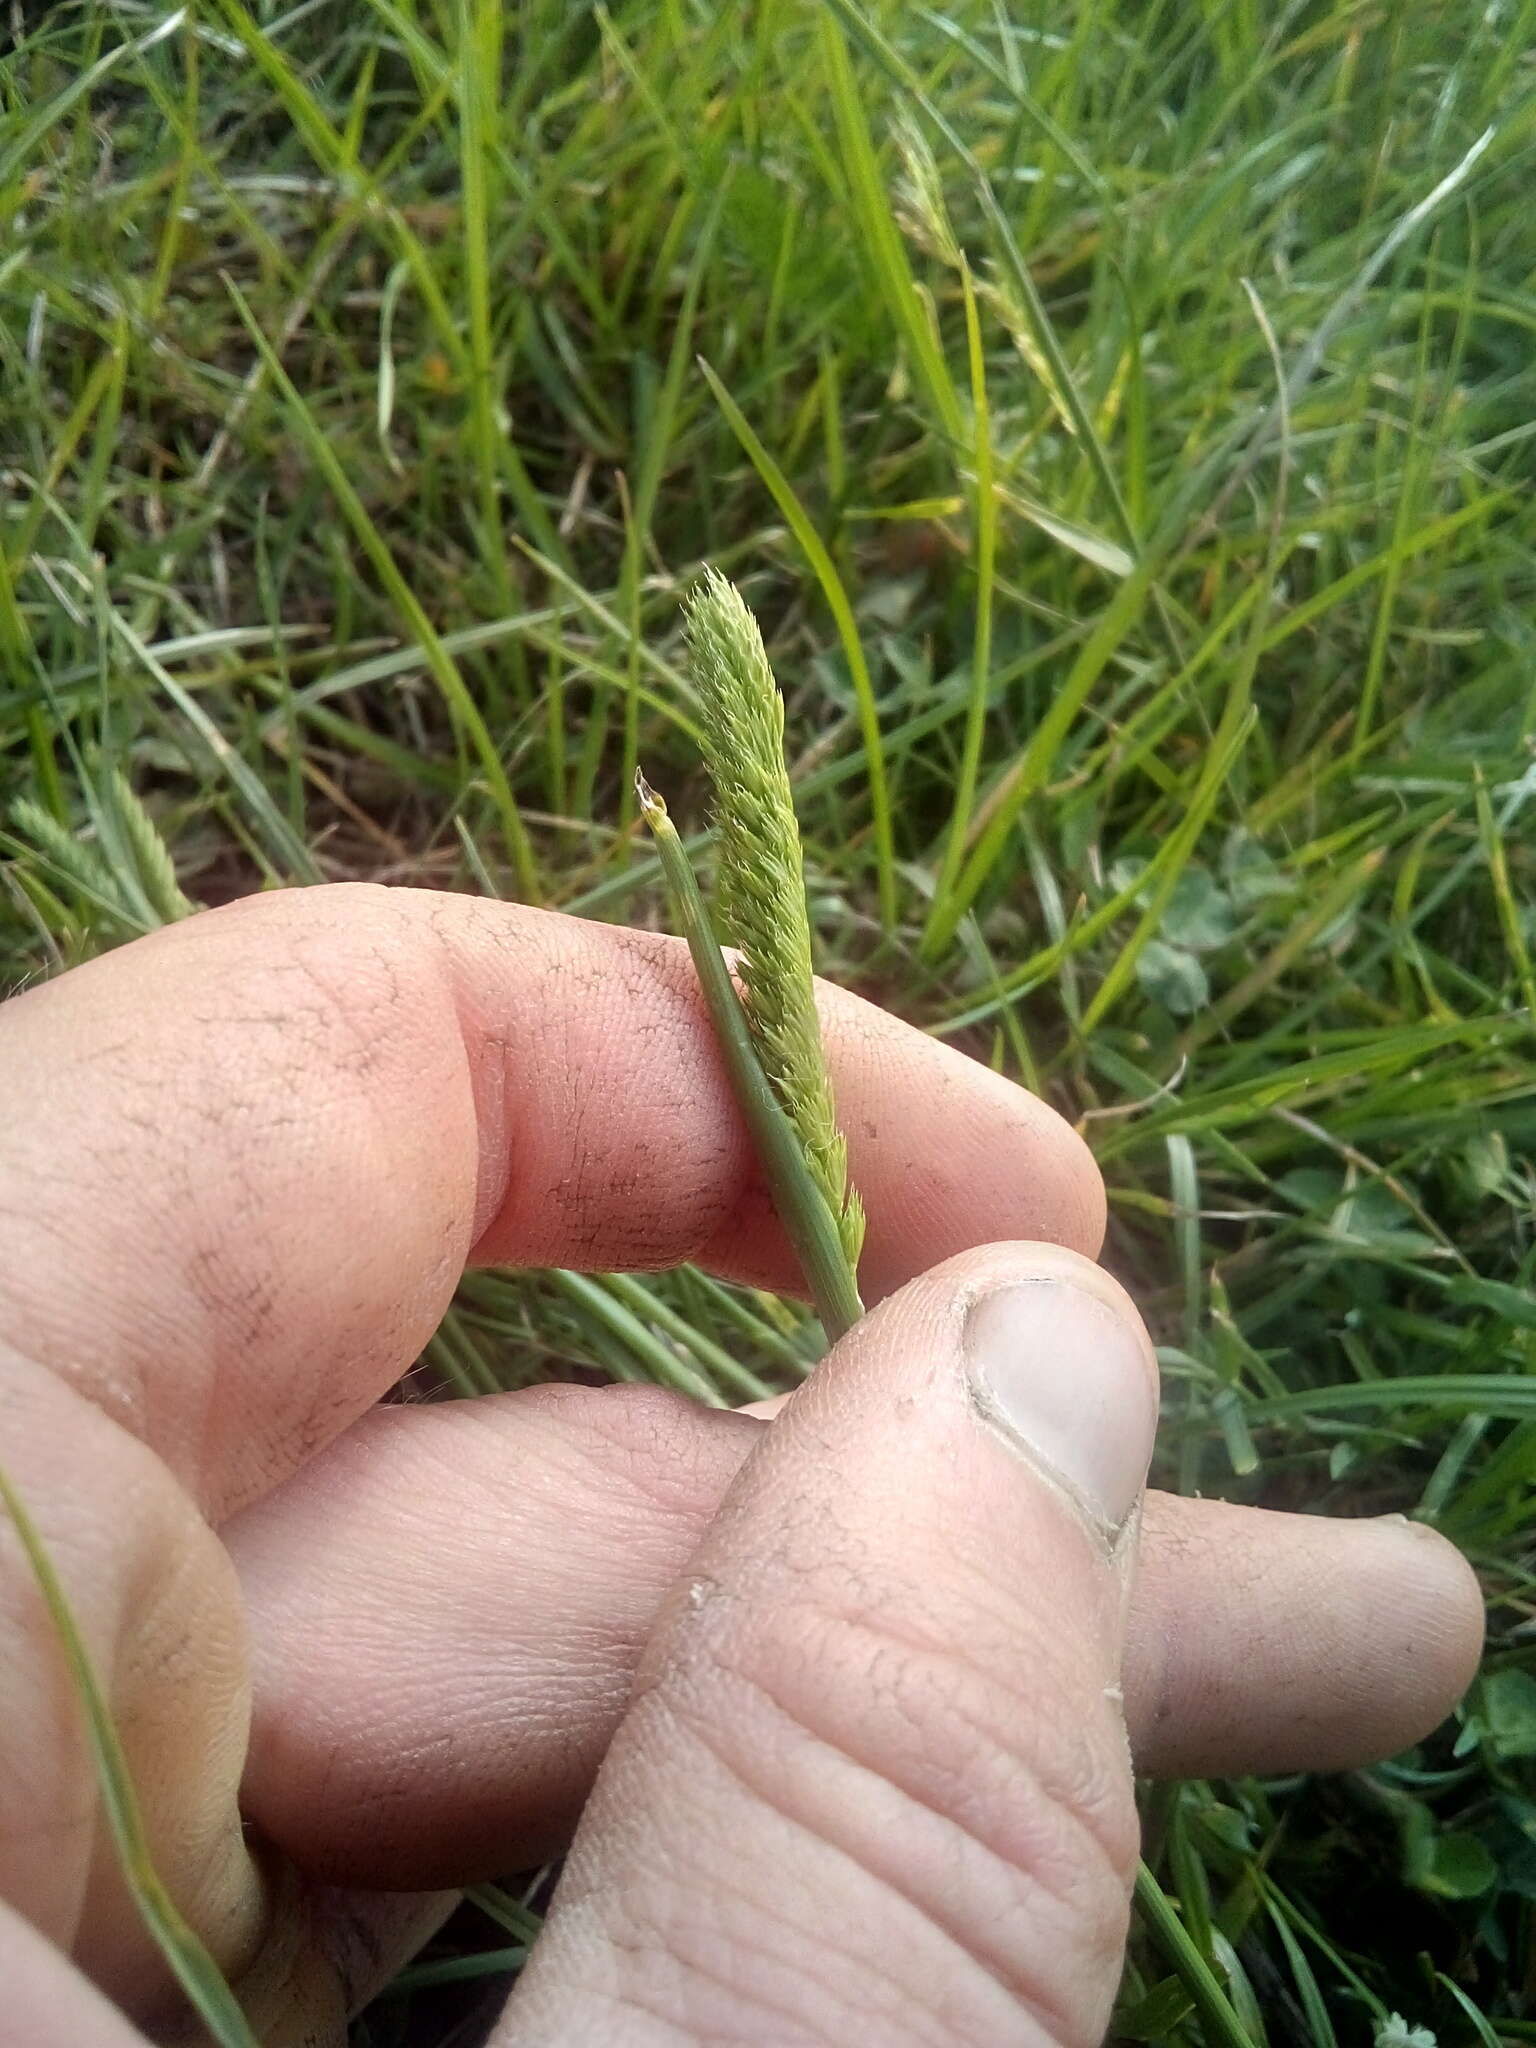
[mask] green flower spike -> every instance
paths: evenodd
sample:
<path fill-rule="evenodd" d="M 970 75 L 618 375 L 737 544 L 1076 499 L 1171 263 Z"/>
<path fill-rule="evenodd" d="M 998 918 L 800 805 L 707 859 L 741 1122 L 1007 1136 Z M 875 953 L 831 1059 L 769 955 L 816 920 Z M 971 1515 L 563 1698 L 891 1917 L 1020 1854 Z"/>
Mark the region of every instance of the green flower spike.
<path fill-rule="evenodd" d="M 688 940 L 736 1095 L 754 1136 L 782 1219 L 795 1245 L 829 1338 L 834 1340 L 860 1316 L 855 1270 L 865 1228 L 862 1207 L 848 1181 L 846 1144 L 837 1126 L 815 1007 L 810 935 L 799 834 L 783 751 L 783 707 L 755 621 L 733 585 L 710 570 L 687 604 L 687 633 L 716 805 L 720 937 L 737 949 L 740 992 L 726 971 L 716 934 L 664 802 L 639 777 L 637 787 L 683 932 Z"/>
<path fill-rule="evenodd" d="M 718 842 L 718 927 L 725 942 L 737 948 L 746 1013 L 758 1054 L 775 1095 L 800 1137 L 810 1170 L 837 1222 L 848 1262 L 856 1266 L 865 1229 L 862 1208 L 848 1181 L 846 1143 L 837 1126 L 814 999 L 811 942 L 799 832 L 783 750 L 784 707 L 754 618 L 734 585 L 711 568 L 686 604 L 692 675 L 700 692 L 708 771 L 714 788 Z"/>

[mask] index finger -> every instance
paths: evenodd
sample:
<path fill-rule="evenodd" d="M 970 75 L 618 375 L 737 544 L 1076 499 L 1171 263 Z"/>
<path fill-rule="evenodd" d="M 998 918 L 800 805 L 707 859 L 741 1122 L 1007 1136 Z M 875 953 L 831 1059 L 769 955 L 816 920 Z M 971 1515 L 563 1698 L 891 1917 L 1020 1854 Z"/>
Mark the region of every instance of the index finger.
<path fill-rule="evenodd" d="M 466 1261 L 652 1270 L 692 1258 L 726 1276 L 791 1289 L 797 1277 L 728 1089 L 682 942 L 494 902 L 352 885 L 256 897 L 158 933 L 17 998 L 0 1013 L 0 1109 L 8 1135 L 0 1191 L 10 1256 L 0 1265 L 0 1328 L 147 1440 L 217 1518 L 275 1484 L 377 1399 L 432 1335 Z M 942 1257 L 996 1237 L 1049 1239 L 1092 1254 L 1102 1233 L 1103 1196 L 1087 1150 L 1058 1116 L 1022 1090 L 852 995 L 822 987 L 824 1036 L 852 1164 L 870 1219 L 862 1278 L 872 1301 Z"/>

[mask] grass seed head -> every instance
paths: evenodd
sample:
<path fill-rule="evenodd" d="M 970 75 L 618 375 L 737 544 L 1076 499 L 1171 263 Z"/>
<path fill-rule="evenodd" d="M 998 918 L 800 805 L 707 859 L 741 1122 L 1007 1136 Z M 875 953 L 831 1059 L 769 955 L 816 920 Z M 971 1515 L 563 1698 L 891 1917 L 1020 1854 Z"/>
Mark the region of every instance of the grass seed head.
<path fill-rule="evenodd" d="M 846 1145 L 837 1127 L 814 999 L 812 954 L 799 831 L 783 749 L 784 709 L 755 620 L 735 586 L 711 568 L 686 602 L 686 620 L 692 672 L 701 696 L 706 764 L 714 790 L 718 836 L 718 901 L 721 932 L 740 952 L 739 971 L 749 1023 L 764 1070 L 803 1142 L 809 1165 L 838 1223 L 850 1261 L 856 1262 L 863 1235 L 863 1211 L 848 1182 Z"/>

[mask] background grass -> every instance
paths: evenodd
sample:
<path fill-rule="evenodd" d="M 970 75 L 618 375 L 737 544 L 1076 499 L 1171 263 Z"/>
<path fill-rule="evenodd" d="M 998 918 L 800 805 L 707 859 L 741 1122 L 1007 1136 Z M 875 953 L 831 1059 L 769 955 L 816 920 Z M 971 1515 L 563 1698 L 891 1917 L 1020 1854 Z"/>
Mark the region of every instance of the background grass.
<path fill-rule="evenodd" d="M 1112 1191 L 1111 1261 L 1144 1303 L 1165 1349 L 1164 1483 L 1295 1508 L 1421 1514 L 1469 1549 L 1492 1602 L 1488 1672 L 1459 1721 L 1406 1759 L 1342 1778 L 1157 1789 L 1147 1806 L 1156 1869 L 1258 2040 L 1392 2042 L 1391 2013 L 1448 2041 L 1536 2039 L 1536 1694 L 1530 1478 L 1536 1461 L 1533 1151 L 1536 307 L 1531 212 L 1536 1 L 1080 0 L 1021 24 L 1003 4 L 672 0 L 326 0 L 11 6 L 0 111 L 0 792 L 5 806 L 0 975 L 11 985 L 251 887 L 363 877 L 522 896 L 608 919 L 655 920 L 661 899 L 630 791 L 638 756 L 685 822 L 703 823 L 677 599 L 705 559 L 748 589 L 789 697 L 791 750 L 823 965 L 1084 1119 Z M 802 1313 L 689 1276 L 476 1278 L 432 1350 L 437 1380 L 464 1393 L 551 1372 L 657 1377 L 718 1401 L 787 1383 L 815 1351 Z M 512 1892 L 489 1889 L 413 1982 L 502 1968 L 535 1924 Z M 1198 2040 L 1185 1990 L 1140 1938 L 1125 1989 L 1125 2035 Z M 409 1982 L 367 2022 L 380 2045 L 426 2024 Z"/>

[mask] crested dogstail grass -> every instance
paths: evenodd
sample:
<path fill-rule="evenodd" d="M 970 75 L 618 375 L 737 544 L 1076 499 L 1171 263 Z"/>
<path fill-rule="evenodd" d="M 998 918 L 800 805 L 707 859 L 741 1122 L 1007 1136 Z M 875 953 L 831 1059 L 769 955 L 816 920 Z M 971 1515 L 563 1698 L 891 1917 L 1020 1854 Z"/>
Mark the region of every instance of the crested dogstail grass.
<path fill-rule="evenodd" d="M 823 1055 L 814 995 L 812 951 L 799 830 L 784 754 L 784 708 L 755 619 L 733 583 L 709 568 L 686 603 L 691 676 L 698 690 L 705 759 L 716 801 L 718 936 L 738 950 L 745 1011 L 764 1071 L 803 1146 L 810 1169 L 838 1225 L 847 1262 L 856 1268 L 864 1230 L 863 1210 L 848 1180 L 847 1146 L 838 1125 Z"/>
<path fill-rule="evenodd" d="M 637 774 L 636 791 L 641 811 L 652 834 L 678 926 L 687 941 L 734 1094 L 755 1143 L 775 1207 L 793 1245 L 828 1339 L 835 1342 L 862 1314 L 855 1264 L 846 1247 L 843 1218 L 825 1195 L 803 1135 L 768 1074 L 751 1029 L 746 1001 L 737 991 L 684 847 L 662 798 Z"/>
<path fill-rule="evenodd" d="M 635 760 L 684 808 L 707 737 L 679 605 L 707 562 L 749 586 L 786 699 L 786 754 L 822 966 L 1045 1096 L 1089 1137 L 1110 1192 L 1107 1256 L 1159 1338 L 1167 1388 L 1157 1484 L 1271 1509 L 1419 1516 L 1462 1545 L 1488 1591 L 1487 1668 L 1456 1720 L 1404 1757 L 1343 1777 L 1189 1783 L 1147 1797 L 1148 1856 L 1173 1912 L 1133 1943 L 1117 2036 L 1193 2048 L 1209 2036 L 1178 1933 L 1272 2048 L 1439 2040 L 1536 2038 L 1530 1958 L 1536 1905 L 1536 1045 L 1528 1012 L 1536 953 L 1536 386 L 1529 194 L 1536 0 L 1447 0 L 1433 8 L 1097 0 L 1047 13 L 976 0 L 759 0 L 759 4 L 228 0 L 189 11 L 67 0 L 6 9 L 0 107 L 0 973 L 14 985 L 248 888 L 354 877 L 490 892 L 629 923 L 670 921 L 658 863 L 630 831 Z M 467 1393 L 586 1372 L 736 1399 L 801 1378 L 820 1334 L 798 1305 L 688 1271 L 640 1277 L 473 1274 L 433 1347 L 431 1384 Z M 433 2048 L 448 2027 L 412 1993 L 368 2021 L 372 2048 Z"/>

